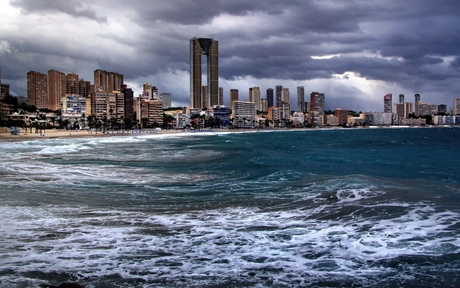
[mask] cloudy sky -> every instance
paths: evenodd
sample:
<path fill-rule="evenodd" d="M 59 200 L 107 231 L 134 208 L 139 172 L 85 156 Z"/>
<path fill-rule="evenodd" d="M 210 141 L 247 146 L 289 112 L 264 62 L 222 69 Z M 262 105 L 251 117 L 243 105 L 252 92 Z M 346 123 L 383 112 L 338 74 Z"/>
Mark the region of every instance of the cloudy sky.
<path fill-rule="evenodd" d="M 26 73 L 31 70 L 46 72 L 52 68 L 66 73 L 75 72 L 93 84 L 93 70 L 100 69 L 122 73 L 127 84 L 139 95 L 143 83 L 148 82 L 159 87 L 160 91 L 173 93 L 173 106 L 188 106 L 190 102 L 189 65 L 189 41 L 192 37 L 213 38 L 219 41 L 219 64 L 220 86 L 224 87 L 224 102 L 228 105 L 230 88 L 240 89 L 240 99 L 247 100 L 249 86 L 260 86 L 264 98 L 266 89 L 278 85 L 290 88 L 292 108 L 296 108 L 296 86 L 305 86 L 306 93 L 318 91 L 326 94 L 326 109 L 340 108 L 361 111 L 383 111 L 383 95 L 391 92 L 395 104 L 399 94 L 405 94 L 405 100 L 413 102 L 414 93 L 420 93 L 423 103 L 446 104 L 450 110 L 454 98 L 460 96 L 460 1 L 386 0 L 323 0 L 319 1 L 297 0 L 132 0 L 128 1 L 116 0 L 0 0 L 0 65 L 2 69 L 2 83 L 8 83 L 15 94 L 26 95 Z"/>

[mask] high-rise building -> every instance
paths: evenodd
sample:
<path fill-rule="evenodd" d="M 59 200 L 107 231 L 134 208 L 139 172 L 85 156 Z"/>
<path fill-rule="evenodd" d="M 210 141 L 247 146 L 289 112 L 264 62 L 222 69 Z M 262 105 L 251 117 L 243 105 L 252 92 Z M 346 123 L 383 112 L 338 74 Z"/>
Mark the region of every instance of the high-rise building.
<path fill-rule="evenodd" d="M 291 112 L 290 108 L 290 104 L 288 102 L 282 101 L 280 104 L 280 115 L 281 119 L 285 121 L 289 121 L 290 119 L 291 114 L 289 113 Z"/>
<path fill-rule="evenodd" d="M 75 73 L 70 73 L 66 75 L 66 94 L 74 94 L 79 95 L 85 97 L 89 97 L 91 91 L 90 89 L 91 85 L 90 81 L 86 81 L 82 79 L 79 79 L 79 76 Z"/>
<path fill-rule="evenodd" d="M 268 103 L 267 99 L 263 98 L 262 98 L 260 102 L 260 111 L 263 112 L 268 112 Z"/>
<path fill-rule="evenodd" d="M 281 120 L 280 112 L 280 108 L 275 106 L 270 106 L 268 110 L 267 119 L 273 121 L 277 121 Z"/>
<path fill-rule="evenodd" d="M 248 98 L 248 102 L 254 102 L 253 97 L 253 87 L 250 87 L 249 89 Z"/>
<path fill-rule="evenodd" d="M 98 69 L 94 71 L 94 85 L 97 86 L 101 87 L 102 91 L 109 92 L 109 93 L 115 91 L 120 90 L 122 87 L 124 83 L 123 74 L 121 74 L 114 72 L 109 72 L 104 70 Z"/>
<path fill-rule="evenodd" d="M 455 116 L 460 115 L 460 98 L 454 98 L 453 107 L 453 115 Z"/>
<path fill-rule="evenodd" d="M 239 99 L 239 90 L 237 89 L 230 89 L 230 107 L 233 107 L 233 103 L 234 101 L 238 101 Z"/>
<path fill-rule="evenodd" d="M 29 105 L 33 105 L 37 107 L 37 109 L 48 108 L 49 101 L 48 100 L 48 91 L 47 87 L 48 83 L 47 79 L 47 75 L 39 72 L 33 71 L 29 71 L 27 74 L 27 101 Z"/>
<path fill-rule="evenodd" d="M 438 107 L 438 114 L 446 114 L 447 112 L 447 105 L 443 104 L 439 104 Z"/>
<path fill-rule="evenodd" d="M 256 111 L 259 110 L 261 110 L 260 104 L 261 99 L 260 94 L 260 87 L 254 86 L 252 92 L 252 101 L 249 102 L 254 102 L 256 106 Z"/>
<path fill-rule="evenodd" d="M 61 99 L 65 97 L 67 92 L 66 85 L 67 83 L 65 73 L 59 71 L 53 70 L 48 70 L 48 109 L 55 110 L 60 109 L 61 103 Z"/>
<path fill-rule="evenodd" d="M 404 103 L 404 94 L 399 94 L 399 103 L 402 104 Z"/>
<path fill-rule="evenodd" d="M 220 106 L 224 105 L 224 104 L 223 97 L 224 99 L 223 91 L 223 87 L 219 87 L 219 96 L 218 105 Z"/>
<path fill-rule="evenodd" d="M 233 104 L 232 108 L 233 126 L 237 128 L 253 128 L 255 125 L 256 108 L 254 102 L 234 101 Z"/>
<path fill-rule="evenodd" d="M 97 120 L 103 120 L 105 116 L 107 120 L 108 116 L 108 105 L 109 93 L 100 91 L 96 91 L 98 92 L 93 92 L 91 95 L 91 114 L 97 118 Z"/>
<path fill-rule="evenodd" d="M 404 119 L 409 119 L 409 114 L 412 113 L 412 103 L 410 102 L 405 102 L 403 103 L 394 104 L 393 106 L 394 110 L 394 113 Z"/>
<path fill-rule="evenodd" d="M 438 105 L 434 104 L 422 103 L 420 100 L 416 108 L 416 116 L 429 116 L 434 115 L 438 113 Z"/>
<path fill-rule="evenodd" d="M 384 96 L 384 113 L 392 113 L 392 95 L 393 94 L 389 93 Z"/>
<path fill-rule="evenodd" d="M 280 104 L 282 100 L 282 93 L 283 87 L 281 85 L 277 85 L 275 88 L 275 94 L 276 92 L 275 96 L 276 100 L 275 101 L 277 102 L 273 103 L 277 106 L 275 107 L 280 107 Z"/>
<path fill-rule="evenodd" d="M 143 86 L 143 90 L 142 97 L 144 100 L 148 100 L 159 99 L 159 90 L 157 86 L 154 86 L 149 83 L 144 83 Z"/>
<path fill-rule="evenodd" d="M 274 93 L 273 88 L 268 88 L 266 91 L 266 98 L 268 103 L 268 107 L 273 107 L 274 105 Z"/>
<path fill-rule="evenodd" d="M 209 99 L 208 105 L 211 106 L 218 105 L 219 99 L 218 67 L 218 41 L 211 38 L 195 38 L 195 37 L 190 40 L 190 97 L 191 107 L 196 108 L 204 108 L 202 105 L 202 98 L 204 98 L 202 94 L 202 74 L 201 55 L 207 55 L 207 83 L 208 89 L 205 97 Z"/>
<path fill-rule="evenodd" d="M 124 110 L 125 116 L 124 114 L 124 118 L 125 124 L 127 120 L 128 122 L 128 123 L 135 120 L 133 111 L 134 107 L 134 93 L 132 89 L 127 87 L 125 84 L 122 88 L 122 91 L 124 95 L 124 106 L 125 106 Z"/>
<path fill-rule="evenodd" d="M 421 101 L 420 98 L 420 94 L 416 94 L 414 95 L 414 99 L 415 105 L 416 103 Z"/>
<path fill-rule="evenodd" d="M 0 99 L 5 99 L 3 98 L 7 95 L 10 95 L 10 84 L 0 84 Z"/>
<path fill-rule="evenodd" d="M 298 86 L 297 89 L 297 111 L 303 113 L 305 108 L 305 97 L 304 86 Z"/>
<path fill-rule="evenodd" d="M 158 99 L 154 100 L 140 100 L 140 112 L 138 117 L 138 121 L 139 119 L 143 125 L 146 125 L 158 127 L 162 125 L 163 123 L 163 106 L 162 102 Z"/>
<path fill-rule="evenodd" d="M 287 103 L 291 104 L 290 103 L 290 95 L 289 88 L 283 88 L 282 90 L 282 94 L 281 101 Z"/>
<path fill-rule="evenodd" d="M 171 93 L 161 93 L 160 95 L 160 99 L 163 103 L 163 109 L 166 109 L 171 107 L 171 103 L 172 97 Z"/>
<path fill-rule="evenodd" d="M 325 105 L 325 93 L 313 92 L 310 94 L 310 112 L 314 112 L 316 115 L 314 116 L 322 116 L 324 115 Z"/>

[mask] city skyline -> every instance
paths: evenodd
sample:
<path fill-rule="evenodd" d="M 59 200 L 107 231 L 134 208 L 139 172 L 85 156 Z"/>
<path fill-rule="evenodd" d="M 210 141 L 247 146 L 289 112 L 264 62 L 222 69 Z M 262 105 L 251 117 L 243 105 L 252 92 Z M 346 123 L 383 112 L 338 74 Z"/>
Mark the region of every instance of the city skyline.
<path fill-rule="evenodd" d="M 225 105 L 229 105 L 230 89 L 239 89 L 239 99 L 247 99 L 249 87 L 260 87 L 262 99 L 267 88 L 274 88 L 278 85 L 290 89 L 291 110 L 296 110 L 297 102 L 295 90 L 299 86 L 304 86 L 307 95 L 314 90 L 326 94 L 326 109 L 344 108 L 365 111 L 382 111 L 382 95 L 390 93 L 394 95 L 404 94 L 409 100 L 418 92 L 426 103 L 445 104 L 450 108 L 459 91 L 460 59 L 457 47 L 460 37 L 455 32 L 459 22 L 460 2 L 427 3 L 418 1 L 387 1 L 367 1 L 350 3 L 322 2 L 266 1 L 252 2 L 217 2 L 213 5 L 203 5 L 199 2 L 189 1 L 170 3 L 133 1 L 129 7 L 118 1 L 75 1 L 59 3 L 44 0 L 31 2 L 20 0 L 12 1 L 0 0 L 0 65 L 2 69 L 2 83 L 8 83 L 13 94 L 27 96 L 27 72 L 52 70 L 77 73 L 83 80 L 92 80 L 95 68 L 124 74 L 126 84 L 134 89 L 136 97 L 141 93 L 143 84 L 148 82 L 173 95 L 173 106 L 188 106 L 190 101 L 189 41 L 192 36 L 219 39 L 219 86 L 223 87 Z"/>

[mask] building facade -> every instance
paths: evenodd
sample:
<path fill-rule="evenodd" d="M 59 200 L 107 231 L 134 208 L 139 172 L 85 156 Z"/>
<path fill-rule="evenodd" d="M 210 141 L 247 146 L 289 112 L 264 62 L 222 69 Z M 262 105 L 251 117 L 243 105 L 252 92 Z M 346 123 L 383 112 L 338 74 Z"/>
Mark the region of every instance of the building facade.
<path fill-rule="evenodd" d="M 460 98 L 454 98 L 453 105 L 453 115 L 455 116 L 460 115 Z"/>
<path fill-rule="evenodd" d="M 314 113 L 316 117 L 317 116 L 321 116 L 324 115 L 325 105 L 325 93 L 313 92 L 310 94 L 310 113 Z"/>
<path fill-rule="evenodd" d="M 53 70 L 49 70 L 48 73 L 48 108 L 52 110 L 56 110 L 60 109 L 61 99 L 65 97 L 67 92 L 66 86 L 67 83 L 65 73 L 59 71 Z"/>
<path fill-rule="evenodd" d="M 232 110 L 233 126 L 236 128 L 252 128 L 255 126 L 255 122 L 256 110 L 255 103 L 253 102 L 234 101 L 233 104 Z"/>
<path fill-rule="evenodd" d="M 239 101 L 239 90 L 237 89 L 230 89 L 230 107 L 233 107 L 233 102 L 238 101 Z"/>
<path fill-rule="evenodd" d="M 102 91 L 107 92 L 112 92 L 121 89 L 124 84 L 124 76 L 121 74 L 115 72 L 111 72 L 100 69 L 98 69 L 94 71 L 94 85 L 100 87 Z"/>
<path fill-rule="evenodd" d="M 166 109 L 171 107 L 172 97 L 171 93 L 161 93 L 159 98 L 163 103 L 163 109 Z"/>
<path fill-rule="evenodd" d="M 337 108 L 335 111 L 335 116 L 337 117 L 338 125 L 344 125 L 348 124 L 348 110 L 340 109 L 342 108 Z"/>
<path fill-rule="evenodd" d="M 266 93 L 266 98 L 268 103 L 268 107 L 270 107 L 274 106 L 274 92 L 273 88 L 267 88 Z"/>
<path fill-rule="evenodd" d="M 297 89 L 297 111 L 300 112 L 305 112 L 305 91 L 304 86 L 298 86 Z"/>
<path fill-rule="evenodd" d="M 282 93 L 283 87 L 281 85 L 277 85 L 275 88 L 275 101 L 274 105 L 277 107 L 280 107 L 280 104 L 282 100 Z"/>
<path fill-rule="evenodd" d="M 49 101 L 48 100 L 48 87 L 47 75 L 39 72 L 33 71 L 29 71 L 27 74 L 27 101 L 29 105 L 33 105 L 37 107 L 37 109 L 48 108 Z"/>
<path fill-rule="evenodd" d="M 195 38 L 190 39 L 190 105 L 194 108 L 204 108 L 202 105 L 204 96 L 209 99 L 208 106 L 218 105 L 219 99 L 218 66 L 218 41 L 211 38 Z M 202 70 L 201 55 L 207 55 L 207 84 L 208 88 L 207 95 L 202 95 Z"/>
<path fill-rule="evenodd" d="M 392 94 L 389 93 L 384 96 L 384 113 L 392 113 Z"/>
<path fill-rule="evenodd" d="M 290 103 L 290 93 L 289 88 L 283 88 L 282 91 L 281 101 L 287 103 L 291 104 Z"/>

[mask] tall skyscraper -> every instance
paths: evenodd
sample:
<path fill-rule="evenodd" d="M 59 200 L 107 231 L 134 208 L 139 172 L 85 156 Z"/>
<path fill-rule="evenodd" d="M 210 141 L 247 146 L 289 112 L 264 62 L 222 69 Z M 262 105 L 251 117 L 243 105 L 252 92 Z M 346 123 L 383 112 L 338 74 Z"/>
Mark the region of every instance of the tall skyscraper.
<path fill-rule="evenodd" d="M 193 37 L 190 41 L 190 104 L 192 108 L 204 108 L 202 105 L 204 96 L 209 99 L 208 106 L 218 105 L 219 101 L 218 67 L 218 41 L 211 38 L 197 38 Z M 208 89 L 207 95 L 202 95 L 202 74 L 201 55 L 207 55 L 207 83 Z"/>
<path fill-rule="evenodd" d="M 291 104 L 290 103 L 290 95 L 289 88 L 283 88 L 282 90 L 282 94 L 281 101 L 287 103 Z"/>
<path fill-rule="evenodd" d="M 128 124 L 133 121 L 135 120 L 133 111 L 134 107 L 134 93 L 132 89 L 131 88 L 127 88 L 127 85 L 123 85 L 122 89 L 120 90 L 123 92 L 124 96 L 124 120 L 126 124 Z"/>
<path fill-rule="evenodd" d="M 260 87 L 255 86 L 254 88 L 253 86 L 253 102 L 255 103 L 256 107 L 256 113 L 259 110 L 261 110 L 261 105 L 260 103 L 261 99 L 260 94 Z"/>
<path fill-rule="evenodd" d="M 104 70 L 98 69 L 94 71 L 94 85 L 97 86 L 101 87 L 102 91 L 109 92 L 109 93 L 115 91 L 120 90 L 122 87 L 124 83 L 123 74 L 121 74 L 114 72 L 109 72 Z"/>
<path fill-rule="evenodd" d="M 305 108 L 305 97 L 304 86 L 298 86 L 297 89 L 297 111 L 303 113 Z"/>
<path fill-rule="evenodd" d="M 393 94 L 389 93 L 384 96 L 384 113 L 392 113 L 392 95 Z"/>
<path fill-rule="evenodd" d="M 399 94 L 399 103 L 402 104 L 404 103 L 404 94 Z"/>
<path fill-rule="evenodd" d="M 420 94 L 415 94 L 414 96 L 414 100 L 415 104 L 418 104 L 416 103 L 421 101 L 420 98 Z"/>
<path fill-rule="evenodd" d="M 276 95 L 275 93 L 276 101 L 276 107 L 280 107 L 280 104 L 282 100 L 282 91 L 283 87 L 281 85 L 277 85 L 275 88 L 276 92 L 275 90 Z"/>
<path fill-rule="evenodd" d="M 253 91 L 253 87 L 250 87 L 249 89 L 248 98 L 248 102 L 254 102 Z"/>
<path fill-rule="evenodd" d="M 237 89 L 230 89 L 230 107 L 233 107 L 233 103 L 234 101 L 238 101 L 239 99 L 239 90 Z"/>
<path fill-rule="evenodd" d="M 66 86 L 66 80 L 65 73 L 59 71 L 53 70 L 48 70 L 48 109 L 55 110 L 61 109 L 60 108 L 61 99 L 65 97 L 67 91 Z"/>
<path fill-rule="evenodd" d="M 325 105 L 325 93 L 313 92 L 310 94 L 310 112 L 315 112 L 316 114 L 316 116 L 322 116 L 324 115 Z"/>
<path fill-rule="evenodd" d="M 29 71 L 27 74 L 27 101 L 29 105 L 33 105 L 37 107 L 37 109 L 48 108 L 48 91 L 47 87 L 48 83 L 47 79 L 47 75 L 39 72 L 33 71 Z"/>
<path fill-rule="evenodd" d="M 75 73 L 70 73 L 66 75 L 66 94 L 74 94 L 79 95 L 85 97 L 89 97 L 89 96 L 91 92 L 91 85 L 90 81 L 86 81 L 82 79 L 79 79 L 79 76 Z"/>
<path fill-rule="evenodd" d="M 266 91 L 266 96 L 268 104 L 268 107 L 273 107 L 274 105 L 274 93 L 273 88 L 268 88 Z"/>

